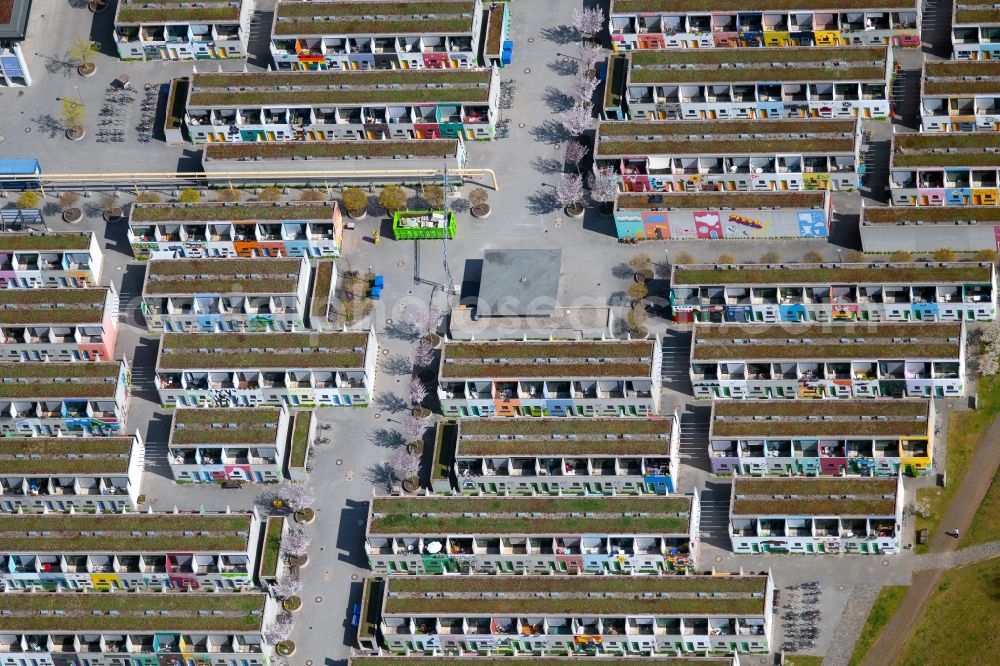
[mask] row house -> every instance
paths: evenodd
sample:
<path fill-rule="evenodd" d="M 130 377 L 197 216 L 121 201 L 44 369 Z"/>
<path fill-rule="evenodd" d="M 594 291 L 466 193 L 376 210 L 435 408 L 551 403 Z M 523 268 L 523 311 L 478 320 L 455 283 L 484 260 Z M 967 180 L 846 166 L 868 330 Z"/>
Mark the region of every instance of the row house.
<path fill-rule="evenodd" d="M 94 287 L 100 285 L 103 258 L 100 245 L 92 232 L 5 233 L 0 234 L 0 288 L 69 287 Z"/>
<path fill-rule="evenodd" d="M 619 238 L 655 240 L 738 240 L 774 238 L 825 238 L 829 236 L 831 201 L 829 192 L 769 192 L 618 193 L 615 198 L 613 213 L 616 233 Z"/>
<path fill-rule="evenodd" d="M 355 656 L 348 659 L 347 666 L 510 666 L 512 658 L 505 656 L 425 657 L 406 656 L 402 657 L 384 655 L 386 656 Z M 658 666 L 740 666 L 739 656 L 735 652 L 732 656 L 680 657 L 661 657 L 652 662 L 647 656 L 603 658 L 588 656 L 586 662 L 588 666 L 647 666 L 651 664 Z M 578 666 L 579 658 L 566 656 L 552 656 L 550 657 L 535 657 L 530 660 L 531 666 Z"/>
<path fill-rule="evenodd" d="M 383 70 L 340 72 L 310 72 L 194 73 L 186 102 L 185 123 L 194 143 L 278 141 L 385 140 L 460 138 L 468 140 L 487 140 L 493 137 L 499 93 L 498 75 L 495 69 L 480 68 L 442 71 L 430 69 L 405 71 Z"/>
<path fill-rule="evenodd" d="M 257 202 L 239 205 L 227 203 L 187 204 L 133 204 L 130 211 L 127 235 L 134 256 L 140 260 L 152 258 L 194 258 L 315 257 L 334 258 L 339 256 L 343 235 L 342 213 L 335 203 Z"/>
<path fill-rule="evenodd" d="M 883 118 L 889 115 L 888 91 L 892 69 L 891 49 L 872 47 L 788 48 L 636 51 L 628 55 L 630 67 L 620 98 L 626 106 L 605 108 L 604 117 L 652 120 L 714 120 L 812 118 Z"/>
<path fill-rule="evenodd" d="M 920 475 L 929 473 L 932 464 L 935 417 L 933 400 L 906 400 L 810 401 L 754 401 L 750 402 L 720 401 L 713 403 L 708 436 L 708 454 L 713 473 L 741 476 L 875 476 Z"/>
<path fill-rule="evenodd" d="M 612 46 L 615 50 L 682 48 L 725 48 L 809 46 L 871 46 L 875 45 L 920 46 L 920 6 L 913 0 L 871 0 L 859 3 L 846 0 L 786 0 L 782 2 L 757 2 L 739 5 L 739 10 L 723 0 L 704 0 L 694 3 L 677 0 L 612 0 L 609 21 Z"/>
<path fill-rule="evenodd" d="M 674 322 L 749 323 L 859 321 L 992 321 L 996 313 L 996 272 L 992 263 L 815 263 L 767 265 L 751 264 L 676 264 L 672 266 L 669 297 Z"/>
<path fill-rule="evenodd" d="M 568 654 L 593 656 L 636 655 L 656 656 L 708 652 L 767 653 L 771 646 L 773 584 L 769 573 L 764 575 L 614 576 L 545 575 L 495 576 L 388 576 L 383 585 L 380 629 L 387 651 L 394 654 L 430 655 L 503 652 L 518 655 Z"/>
<path fill-rule="evenodd" d="M 651 416 L 659 413 L 659 391 L 661 352 L 659 339 L 626 341 L 614 340 L 577 342 L 467 342 L 447 341 L 444 346 L 438 371 L 438 396 L 443 414 L 450 417 L 487 416 Z"/>
<path fill-rule="evenodd" d="M 0 662 L 5 666 L 28 664 L 44 666 L 84 663 L 94 666 L 116 666 L 120 664 L 165 664 L 198 663 L 215 666 L 263 666 L 270 664 L 272 647 L 267 640 L 265 628 L 271 625 L 278 613 L 277 604 L 263 594 L 212 594 L 194 593 L 171 595 L 156 593 L 113 594 L 93 592 L 73 594 L 44 593 L 4 595 L 4 611 L 0 616 Z"/>
<path fill-rule="evenodd" d="M 118 327 L 119 301 L 114 285 L 101 288 L 60 289 L 0 289 L 0 352 L 5 360 L 38 361 L 44 360 L 75 361 L 110 361 L 113 356 Z"/>
<path fill-rule="evenodd" d="M 372 499 L 367 520 L 365 548 L 371 570 L 382 575 L 457 573 L 498 574 L 646 574 L 685 573 L 695 565 L 698 534 L 698 503 L 695 495 L 679 496 L 610 497 L 445 497 L 377 496 Z"/>
<path fill-rule="evenodd" d="M 964 132 L 1000 130 L 1000 63 L 993 60 L 949 61 L 926 62 L 924 66 L 920 97 L 921 127 L 922 132 Z"/>
<path fill-rule="evenodd" d="M 695 326 L 691 354 L 690 377 L 696 398 L 771 399 L 812 398 L 841 399 L 887 397 L 956 397 L 964 395 L 965 359 L 964 323 L 910 323 L 817 323 L 789 324 L 778 327 L 768 324 L 699 324 Z"/>
<path fill-rule="evenodd" d="M 932 252 L 942 248 L 966 252 L 976 252 L 981 250 L 1000 251 L 1000 206 L 989 206 L 935 207 L 862 207 L 860 233 L 864 252 L 887 253 L 899 250 L 911 252 Z"/>
<path fill-rule="evenodd" d="M 255 510 L 250 513 L 189 514 L 171 513 L 122 513 L 99 515 L 0 515 L 0 530 L 4 535 L 4 548 L 0 558 L 0 583 L 5 591 L 105 592 L 126 591 L 245 591 L 252 588 L 260 529 L 260 521 Z"/>
<path fill-rule="evenodd" d="M 891 478 L 736 478 L 733 483 L 729 509 L 729 529 L 733 552 L 739 554 L 774 553 L 859 554 L 893 554 L 899 552 L 904 501 L 902 477 Z"/>
<path fill-rule="evenodd" d="M 471 419 L 439 422 L 435 460 L 446 461 L 446 466 L 432 473 L 433 491 L 441 493 L 451 492 L 495 494 L 566 494 L 605 495 L 664 494 L 677 492 L 679 453 L 679 412 L 670 416 L 642 419 L 574 418 L 508 419 Z"/>
<path fill-rule="evenodd" d="M 176 409 L 172 416 L 167 455 L 173 479 L 179 482 L 219 482 L 223 481 L 260 482 L 281 482 L 291 428 L 291 418 L 287 409 L 263 409 Z"/>
<path fill-rule="evenodd" d="M 897 134 L 893 138 L 890 162 L 890 193 L 892 206 L 997 206 L 1000 202 L 1000 132 Z"/>
<path fill-rule="evenodd" d="M 374 386 L 377 343 L 374 331 L 355 333 L 254 333 L 234 334 L 166 333 L 161 337 L 155 373 L 160 402 L 164 407 L 228 407 L 285 406 L 304 407 L 345 405 L 364 406 L 370 403 Z"/>
<path fill-rule="evenodd" d="M 119 513 L 136 508 L 140 491 L 145 454 L 143 441 L 138 434 L 128 436 L 89 437 L 85 436 L 47 437 L 23 437 L 15 435 L 0 438 L 0 510 L 7 513 L 80 511 L 103 513 Z"/>
<path fill-rule="evenodd" d="M 141 309 L 149 330 L 157 332 L 194 332 L 263 331 L 274 332 L 304 330 L 311 274 L 310 262 L 304 257 L 295 258 L 169 259 L 149 261 L 143 285 Z"/>
<path fill-rule="evenodd" d="M 861 138 L 857 120 L 758 120 L 754 121 L 720 121 L 712 123 L 679 121 L 604 121 L 598 125 L 593 167 L 599 174 L 616 176 L 620 192 L 674 192 L 842 190 L 855 190 L 862 170 L 858 160 Z"/>
<path fill-rule="evenodd" d="M 0 85 L 11 86 L 27 86 L 31 84 L 31 78 L 22 46 L 27 34 L 27 28 L 31 4 L 31 0 L 13 0 L 5 3 L 0 10 Z"/>
<path fill-rule="evenodd" d="M 173 0 L 121 0 L 116 7 L 113 35 L 120 59 L 127 61 L 192 60 L 246 58 L 251 19 L 254 3 L 249 0 L 201 0 L 197 3 L 181 4 Z"/>
<path fill-rule="evenodd" d="M 86 436 L 121 434 L 124 429 L 131 371 L 125 360 L 104 363 L 58 362 L 0 362 L 0 433 L 6 436 L 57 435 L 67 432 Z"/>
<path fill-rule="evenodd" d="M 468 68 L 477 66 L 482 19 L 482 0 L 365 0 L 351 3 L 307 0 L 279 0 L 271 31 L 270 52 L 278 70 L 339 70 Z"/>
<path fill-rule="evenodd" d="M 990 60 L 1000 57 L 1000 9 L 994 3 L 983 0 L 957 0 L 952 6 L 951 38 L 952 58 L 959 60 Z"/>
<path fill-rule="evenodd" d="M 464 139 L 458 137 L 453 139 L 415 140 L 301 142 L 267 143 L 262 142 L 238 143 L 208 143 L 202 150 L 202 166 L 206 173 L 252 173 L 264 176 L 275 171 L 286 170 L 304 171 L 313 170 L 325 172 L 345 171 L 345 180 L 351 180 L 350 171 L 356 170 L 376 172 L 397 170 L 403 168 L 410 170 L 440 170 L 443 163 L 451 169 L 460 169 L 466 166 L 466 151 Z M 379 180 L 378 175 L 365 176 L 365 183 Z"/>

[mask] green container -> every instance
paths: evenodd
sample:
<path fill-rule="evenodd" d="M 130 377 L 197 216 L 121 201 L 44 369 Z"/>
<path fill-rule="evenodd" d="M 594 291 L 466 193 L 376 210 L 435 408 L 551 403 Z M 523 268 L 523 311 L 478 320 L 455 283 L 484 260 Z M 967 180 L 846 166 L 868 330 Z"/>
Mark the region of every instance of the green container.
<path fill-rule="evenodd" d="M 440 239 L 446 237 L 450 239 L 455 238 L 456 226 L 454 212 L 434 211 L 399 211 L 393 215 L 393 235 L 395 240 Z M 446 216 L 444 223 L 436 223 L 431 220 L 431 215 L 441 215 Z"/>

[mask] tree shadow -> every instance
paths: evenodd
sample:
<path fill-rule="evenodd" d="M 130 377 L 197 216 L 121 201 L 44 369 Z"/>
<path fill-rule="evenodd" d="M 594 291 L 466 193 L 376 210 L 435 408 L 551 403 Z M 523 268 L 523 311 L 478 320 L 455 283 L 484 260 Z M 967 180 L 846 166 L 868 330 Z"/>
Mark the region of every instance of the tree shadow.
<path fill-rule="evenodd" d="M 384 329 L 385 333 L 391 338 L 402 340 L 411 341 L 416 340 L 419 336 L 418 332 L 411 322 L 404 320 L 394 320 L 391 324 L 387 324 Z"/>
<path fill-rule="evenodd" d="M 570 76 L 574 75 L 578 72 L 579 66 L 578 61 L 571 58 L 557 60 L 548 64 L 549 69 L 555 73 L 562 76 Z"/>
<path fill-rule="evenodd" d="M 409 375 L 412 369 L 412 365 L 410 361 L 406 356 L 400 355 L 391 355 L 384 358 L 382 364 L 383 370 L 392 375 Z"/>
<path fill-rule="evenodd" d="M 558 204 L 553 193 L 548 190 L 542 190 L 534 192 L 528 196 L 528 202 L 527 206 L 530 213 L 534 215 L 542 215 L 551 213 L 558 208 Z"/>
<path fill-rule="evenodd" d="M 536 141 L 553 144 L 562 142 L 567 140 L 571 137 L 568 131 L 562 123 L 556 120 L 550 119 L 529 130 Z"/>
<path fill-rule="evenodd" d="M 537 156 L 531 160 L 531 166 L 540 173 L 546 174 L 561 173 L 562 171 L 562 163 L 556 159 Z"/>
<path fill-rule="evenodd" d="M 452 201 L 450 205 L 450 209 L 456 212 L 460 213 L 468 211 L 471 207 L 470 203 L 467 199 L 459 198 Z"/>
<path fill-rule="evenodd" d="M 405 439 L 402 434 L 394 430 L 390 430 L 386 428 L 378 427 L 371 432 L 369 439 L 373 444 L 382 448 L 396 449 L 405 445 Z"/>
<path fill-rule="evenodd" d="M 57 203 L 53 202 L 48 202 L 44 204 L 42 209 L 43 215 L 48 216 L 54 216 L 60 213 L 60 207 Z"/>
<path fill-rule="evenodd" d="M 32 120 L 35 124 L 38 131 L 46 135 L 50 138 L 54 138 L 66 131 L 57 118 L 51 114 L 46 113 L 35 117 Z"/>
<path fill-rule="evenodd" d="M 564 92 L 553 86 L 547 86 L 542 96 L 542 100 L 552 113 L 561 113 L 569 110 L 573 105 L 574 101 L 572 97 Z"/>
<path fill-rule="evenodd" d="M 76 75 L 76 71 L 77 65 L 69 59 L 62 59 L 54 57 L 41 55 L 43 56 L 39 56 L 45 60 L 45 69 L 47 73 L 54 74 L 61 74 L 65 79 Z"/>
<path fill-rule="evenodd" d="M 369 483 L 376 487 L 382 488 L 387 492 L 391 491 L 394 480 L 394 476 L 388 463 L 383 462 L 378 464 L 372 465 L 365 470 L 363 478 Z"/>
<path fill-rule="evenodd" d="M 629 299 L 625 291 L 614 291 L 608 298 L 608 305 L 612 307 L 619 307 L 627 305 L 629 301 Z"/>
<path fill-rule="evenodd" d="M 577 41 L 579 40 L 579 35 L 576 29 L 572 26 L 563 24 L 564 25 L 542 28 L 541 35 L 546 39 L 557 44 L 565 44 Z"/>
<path fill-rule="evenodd" d="M 404 411 L 407 407 L 406 402 L 399 396 L 394 393 L 384 393 L 377 396 L 374 401 L 375 405 L 379 408 L 387 411 L 394 412 Z"/>
<path fill-rule="evenodd" d="M 630 265 L 624 262 L 620 262 L 612 268 L 612 274 L 619 279 L 632 279 L 635 273 L 634 272 Z"/>

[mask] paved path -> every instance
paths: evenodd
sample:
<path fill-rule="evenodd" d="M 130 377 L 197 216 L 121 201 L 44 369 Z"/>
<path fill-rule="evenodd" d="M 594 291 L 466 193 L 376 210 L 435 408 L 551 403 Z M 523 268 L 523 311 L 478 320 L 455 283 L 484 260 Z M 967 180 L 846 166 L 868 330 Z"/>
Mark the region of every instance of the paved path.
<path fill-rule="evenodd" d="M 973 561 L 987 557 L 999 547 L 993 543 L 972 547 L 956 553 L 958 540 L 945 533 L 955 529 L 968 530 L 974 515 L 984 498 L 1000 466 L 1000 418 L 994 420 L 983 439 L 983 443 L 973 460 L 935 535 L 930 547 L 930 557 L 938 556 L 937 560 L 925 560 L 929 566 L 954 566 L 968 557 Z M 925 604 L 936 587 L 943 568 L 927 568 L 914 574 L 911 585 L 898 610 L 883 630 L 864 661 L 862 666 L 885 666 L 892 663 L 901 653 L 920 617 Z"/>
<path fill-rule="evenodd" d="M 932 553 L 917 556 L 914 567 L 915 571 L 920 571 L 951 568 L 1000 557 L 1000 541 L 993 541 L 949 552 Z"/>
<path fill-rule="evenodd" d="M 840 620 L 834 632 L 831 644 L 823 660 L 823 666 L 846 666 L 854 649 L 855 644 L 864 626 L 881 588 L 874 585 L 856 586 L 848 599 Z"/>

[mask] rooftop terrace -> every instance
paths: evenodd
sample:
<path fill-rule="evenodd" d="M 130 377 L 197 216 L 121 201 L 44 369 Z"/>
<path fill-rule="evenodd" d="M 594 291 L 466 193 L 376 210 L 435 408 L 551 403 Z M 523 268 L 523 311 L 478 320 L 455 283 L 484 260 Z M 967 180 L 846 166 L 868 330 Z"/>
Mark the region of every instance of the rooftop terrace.
<path fill-rule="evenodd" d="M 121 362 L 98 363 L 56 362 L 14 362 L 0 363 L 0 399 L 23 398 L 42 400 L 48 398 L 70 399 L 75 398 L 113 398 L 117 389 L 121 367 Z"/>
<path fill-rule="evenodd" d="M 296 293 L 299 275 L 303 269 L 308 270 L 301 259 L 284 259 L 212 258 L 208 259 L 180 259 L 152 260 L 148 262 L 144 294 L 155 295 L 232 294 L 249 296 L 259 294 L 269 295 L 292 294 Z"/>
<path fill-rule="evenodd" d="M 14 553 L 53 552 L 68 553 L 101 552 L 156 553 L 160 552 L 183 553 L 246 551 L 252 519 L 250 514 L 142 514 L 72 515 L 68 514 L 0 514 L 0 537 L 4 544 L 4 552 Z"/>
<path fill-rule="evenodd" d="M 314 277 L 312 299 L 310 309 L 310 315 L 313 317 L 318 317 L 322 318 L 327 317 L 330 293 L 334 288 L 334 276 L 335 262 L 331 260 L 317 262 L 316 269 Z"/>
<path fill-rule="evenodd" d="M 740 3 L 739 12 L 762 12 L 798 10 L 805 11 L 865 10 L 890 9 L 915 9 L 915 3 L 911 0 L 781 0 L 774 2 L 763 0 L 751 0 Z M 665 14 L 688 13 L 724 13 L 736 11 L 733 5 L 725 0 L 611 0 L 611 14 L 640 13 L 660 13 Z"/>
<path fill-rule="evenodd" d="M 90 248 L 92 235 L 90 232 L 77 233 L 73 232 L 50 232 L 43 234 L 35 233 L 5 232 L 0 234 L 0 252 L 19 251 L 85 251 Z"/>
<path fill-rule="evenodd" d="M 728 192 L 724 193 L 713 192 L 709 193 L 637 193 L 619 194 L 616 199 L 616 208 L 620 210 L 674 209 L 683 210 L 706 210 L 780 208 L 823 208 L 826 202 L 826 194 L 822 192 Z"/>
<path fill-rule="evenodd" d="M 333 204 L 303 204 L 278 202 L 273 204 L 261 203 L 235 205 L 231 206 L 210 203 L 206 204 L 133 204 L 129 220 L 134 223 L 177 222 L 226 222 L 289 221 L 319 220 L 329 222 L 333 216 Z"/>
<path fill-rule="evenodd" d="M 186 445 L 273 445 L 277 438 L 277 425 L 280 414 L 278 409 L 256 408 L 233 408 L 229 409 L 176 409 L 173 413 L 170 441 L 171 446 Z"/>
<path fill-rule="evenodd" d="M 925 62 L 923 89 L 924 94 L 933 95 L 994 95 L 1000 93 L 1000 61 L 989 60 L 933 61 Z"/>
<path fill-rule="evenodd" d="M 965 263 L 940 264 L 936 263 L 873 263 L 869 264 L 848 263 L 844 264 L 782 264 L 777 268 L 770 268 L 756 264 L 723 265 L 707 264 L 674 264 L 671 282 L 673 286 L 701 285 L 825 285 L 860 284 L 919 284 L 938 285 L 946 283 L 990 282 L 992 274 L 989 264 Z"/>
<path fill-rule="evenodd" d="M 201 0 L 197 3 L 182 3 L 183 0 L 121 0 L 118 6 L 115 23 L 122 24 L 159 23 L 238 23 L 240 14 L 240 0 Z"/>
<path fill-rule="evenodd" d="M 654 345 L 652 341 L 614 341 L 597 342 L 449 342 L 445 344 L 441 364 L 441 375 L 445 378 L 538 377 L 648 377 L 651 373 Z"/>
<path fill-rule="evenodd" d="M 874 207 L 862 207 L 862 220 L 864 224 L 889 224 L 893 225 L 914 224 L 941 224 L 954 225 L 959 222 L 972 223 L 995 223 L 1000 222 L 1000 206 L 940 206 L 936 207 L 924 206 Z"/>
<path fill-rule="evenodd" d="M 473 24 L 474 0 L 433 0 L 375 1 L 367 0 L 363 2 L 347 2 L 281 1 L 277 7 L 274 35 L 438 35 L 471 34 Z"/>
<path fill-rule="evenodd" d="M 498 657 L 482 657 L 478 656 L 460 657 L 386 657 L 352 657 L 349 661 L 349 666 L 422 666 L 426 665 L 441 666 L 578 666 L 579 657 L 554 657 L 544 656 L 525 658 L 504 656 Z M 616 657 L 612 658 L 586 657 L 587 666 L 621 666 L 626 663 L 635 666 L 732 666 L 734 659 L 725 657 Z"/>
<path fill-rule="evenodd" d="M 754 400 L 746 404 L 721 401 L 714 402 L 709 438 L 770 437 L 796 437 L 801 436 L 855 438 L 888 437 L 920 437 L 928 435 L 931 402 L 924 400 L 795 401 L 774 401 Z"/>
<path fill-rule="evenodd" d="M 585 497 L 581 498 L 507 497 L 377 497 L 372 500 L 372 511 L 367 533 L 377 535 L 447 535 L 596 534 L 687 535 L 690 530 L 691 498 L 687 497 L 644 496 L 640 497 Z"/>
<path fill-rule="evenodd" d="M 941 132 L 943 133 L 896 134 L 893 139 L 892 167 L 981 167 L 1000 168 L 1000 136 L 995 132 Z"/>
<path fill-rule="evenodd" d="M 981 0 L 978 1 L 974 0 L 971 2 L 955 2 L 953 9 L 953 23 L 957 25 L 961 24 L 966 25 L 971 24 L 979 26 L 984 25 L 993 25 L 1000 24 L 1000 8 L 995 4 Z"/>
<path fill-rule="evenodd" d="M 455 157 L 459 149 L 459 142 L 454 139 L 442 139 L 432 140 L 415 140 L 354 141 L 286 142 L 215 143 L 204 146 L 204 155 L 211 160 L 255 160 L 258 156 L 263 160 L 289 160 L 297 158 L 336 159 L 347 157 L 392 159 L 396 156 L 427 159 Z"/>
<path fill-rule="evenodd" d="M 812 478 L 750 478 L 736 477 L 733 484 L 733 499 L 731 515 L 738 516 L 791 515 L 814 516 L 893 516 L 896 511 L 897 480 L 893 478 L 885 479 L 857 478 L 828 479 Z"/>
<path fill-rule="evenodd" d="M 218 335 L 214 334 L 167 333 L 162 336 L 158 366 L 162 370 L 269 369 L 283 371 L 294 368 L 339 369 L 360 369 L 364 367 L 367 333 L 259 333 Z"/>
<path fill-rule="evenodd" d="M 58 289 L 9 289 L 0 289 L 0 325 L 14 326 L 19 325 L 60 324 L 66 325 L 79 324 L 101 324 L 104 314 L 103 307 L 108 295 L 108 288 Z"/>
<path fill-rule="evenodd" d="M 53 476 L 60 475 L 100 475 L 123 474 L 127 472 L 130 453 L 134 442 L 133 437 L 64 437 L 60 438 L 38 437 L 27 438 L 17 437 L 0 438 L 0 474 Z"/>

